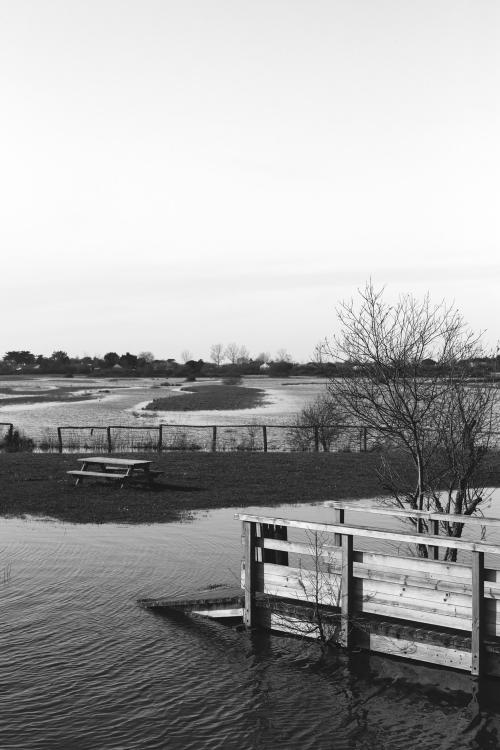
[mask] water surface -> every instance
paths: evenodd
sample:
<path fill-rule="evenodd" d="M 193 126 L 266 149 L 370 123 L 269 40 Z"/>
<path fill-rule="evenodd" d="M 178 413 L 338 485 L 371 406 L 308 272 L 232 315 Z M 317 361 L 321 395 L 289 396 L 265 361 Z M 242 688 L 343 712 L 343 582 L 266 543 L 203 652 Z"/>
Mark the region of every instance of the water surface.
<path fill-rule="evenodd" d="M 138 608 L 136 601 L 142 597 L 185 594 L 213 583 L 235 583 L 238 579 L 241 551 L 239 526 L 232 509 L 201 514 L 193 523 L 142 526 L 78 525 L 30 520 L 0 519 L 0 594 L 1 598 L 0 665 L 0 747 L 4 750 L 55 750 L 70 747 L 80 750 L 100 750 L 245 748 L 348 748 L 369 750 L 399 748 L 495 748 L 499 746 L 500 713 L 494 695 L 480 713 L 472 701 L 469 676 L 361 654 L 348 656 L 339 650 L 325 659 L 316 645 L 277 636 L 246 634 L 202 618 L 160 615 Z M 328 521 L 330 511 L 318 506 L 274 508 L 269 514 Z"/>

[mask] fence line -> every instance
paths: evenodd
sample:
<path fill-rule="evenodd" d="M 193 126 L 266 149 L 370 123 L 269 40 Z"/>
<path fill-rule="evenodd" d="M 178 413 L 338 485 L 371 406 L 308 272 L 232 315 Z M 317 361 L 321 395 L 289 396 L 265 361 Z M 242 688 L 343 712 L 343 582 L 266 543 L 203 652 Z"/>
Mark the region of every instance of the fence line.
<path fill-rule="evenodd" d="M 120 449 L 135 450 L 147 449 L 159 452 L 175 449 L 202 449 L 198 444 L 192 443 L 184 436 L 184 440 L 179 440 L 179 430 L 193 431 L 204 430 L 210 434 L 207 450 L 214 452 L 220 450 L 219 440 L 223 431 L 231 432 L 243 429 L 248 431 L 247 441 L 233 446 L 234 450 L 241 450 L 269 452 L 270 447 L 269 434 L 271 430 L 282 430 L 293 431 L 302 436 L 302 447 L 298 450 L 312 450 L 319 453 L 321 444 L 324 450 L 329 450 L 322 435 L 321 427 L 314 425 L 268 424 L 244 423 L 246 424 L 220 424 L 212 425 L 190 424 L 163 424 L 151 426 L 119 425 L 69 425 L 57 427 L 57 451 L 62 454 L 66 448 L 70 450 L 80 448 L 81 441 L 74 440 L 69 442 L 64 440 L 64 433 L 78 433 L 87 432 L 90 440 L 85 441 L 83 446 L 103 450 L 109 453 Z M 343 432 L 356 430 L 358 450 L 368 451 L 368 428 L 354 425 L 338 425 L 336 429 L 337 437 Z M 146 442 L 135 443 L 129 439 L 124 447 L 116 434 L 118 431 L 146 433 Z M 174 432 L 174 443 L 168 444 L 165 440 L 168 431 Z M 221 450 L 232 449 L 224 443 Z M 262 437 L 258 445 L 258 432 Z M 309 447 L 303 447 L 308 443 Z M 310 437 L 306 436 L 309 431 Z"/>
<path fill-rule="evenodd" d="M 265 424 L 252 422 L 241 424 L 180 424 L 164 423 L 153 425 L 65 425 L 50 427 L 38 427 L 36 435 L 30 434 L 37 451 L 45 452 L 98 451 L 102 452 L 155 451 L 159 453 L 163 451 L 180 450 L 215 452 L 224 451 L 273 452 L 278 451 L 293 452 L 346 451 L 365 452 L 380 449 L 387 438 L 374 428 L 361 425 L 332 425 Z M 11 436 L 15 427 L 10 423 L 0 423 L 7 428 Z M 494 444 L 500 445 L 498 438 Z M 498 437 L 499 433 L 491 433 Z"/>

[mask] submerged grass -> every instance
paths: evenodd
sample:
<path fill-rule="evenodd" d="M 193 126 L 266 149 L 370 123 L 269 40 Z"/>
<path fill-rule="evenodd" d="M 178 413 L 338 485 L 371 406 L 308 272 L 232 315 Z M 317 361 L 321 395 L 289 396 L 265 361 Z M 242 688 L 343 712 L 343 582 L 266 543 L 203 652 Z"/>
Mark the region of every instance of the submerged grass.
<path fill-rule="evenodd" d="M 36 515 L 77 523 L 146 523 L 174 521 L 184 518 L 192 511 L 224 507 L 267 506 L 340 499 L 371 497 L 384 494 L 376 473 L 380 458 L 375 454 L 324 453 L 319 454 L 191 453 L 174 452 L 160 455 L 134 453 L 133 458 L 145 457 L 153 460 L 155 466 L 165 472 L 152 488 L 135 485 L 122 488 L 108 482 L 89 479 L 76 488 L 73 479 L 65 472 L 78 467 L 75 455 L 11 454 L 0 453 L 0 516 Z M 485 483 L 491 486 L 500 486 L 500 464 L 497 454 L 493 454 L 485 469 Z M 409 476 L 409 467 L 401 463 L 400 472 Z"/>

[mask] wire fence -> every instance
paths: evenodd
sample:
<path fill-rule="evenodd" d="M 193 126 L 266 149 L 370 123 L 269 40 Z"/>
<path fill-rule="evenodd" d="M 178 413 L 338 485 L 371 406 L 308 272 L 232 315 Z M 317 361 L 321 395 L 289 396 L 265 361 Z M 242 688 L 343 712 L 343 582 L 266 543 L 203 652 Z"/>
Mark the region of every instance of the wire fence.
<path fill-rule="evenodd" d="M 13 449 L 28 449 L 40 452 L 54 452 L 59 453 L 82 452 L 105 453 L 186 451 L 217 452 L 363 452 L 379 450 L 388 445 L 389 439 L 373 428 L 357 425 L 333 425 L 266 424 L 249 423 L 224 425 L 162 424 L 153 426 L 113 425 L 69 425 L 54 427 L 40 427 L 28 436 L 21 435 L 19 442 L 22 447 Z M 13 424 L 0 422 L 0 446 L 5 448 L 9 438 L 18 435 Z M 490 447 L 500 448 L 500 432 L 487 435 Z"/>
<path fill-rule="evenodd" d="M 63 426 L 42 429 L 34 439 L 35 450 L 42 452 L 99 452 L 108 453 L 141 451 L 145 452 L 182 451 L 223 452 L 245 451 L 252 452 L 276 452 L 363 451 L 374 450 L 377 445 L 376 435 L 364 427 L 345 425 L 327 433 L 321 427 L 285 424 L 251 424 L 236 425 L 206 425 L 164 424 L 152 426 L 111 425 Z"/>

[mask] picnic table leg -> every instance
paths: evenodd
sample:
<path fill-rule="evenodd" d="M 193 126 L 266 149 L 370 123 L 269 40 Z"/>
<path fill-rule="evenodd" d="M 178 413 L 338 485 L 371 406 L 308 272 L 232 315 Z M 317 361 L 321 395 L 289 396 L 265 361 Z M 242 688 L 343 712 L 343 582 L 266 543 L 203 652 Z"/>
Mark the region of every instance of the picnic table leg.
<path fill-rule="evenodd" d="M 127 470 L 125 476 L 122 481 L 120 487 L 123 488 L 128 478 L 131 478 L 133 474 L 134 468 L 133 466 L 129 466 Z"/>
<path fill-rule="evenodd" d="M 79 476 L 76 479 L 75 486 L 79 486 L 77 485 L 81 482 L 79 481 L 83 481 L 83 477 Z M 85 471 L 87 466 L 87 462 L 83 462 L 81 467 L 81 471 Z"/>

